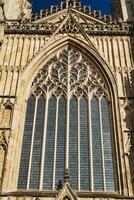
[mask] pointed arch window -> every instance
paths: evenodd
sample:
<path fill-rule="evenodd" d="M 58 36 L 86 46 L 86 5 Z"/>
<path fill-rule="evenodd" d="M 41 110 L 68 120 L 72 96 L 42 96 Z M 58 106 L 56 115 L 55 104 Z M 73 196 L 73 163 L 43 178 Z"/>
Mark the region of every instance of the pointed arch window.
<path fill-rule="evenodd" d="M 50 190 L 54 190 L 58 188 L 58 184 L 64 181 L 64 174 L 66 169 L 69 169 L 70 173 L 70 183 L 72 188 L 79 191 L 83 190 L 90 191 L 115 191 L 115 171 L 113 161 L 112 136 L 112 121 L 110 97 L 106 82 L 98 68 L 88 59 L 73 47 L 67 47 L 61 51 L 44 66 L 44 68 L 39 71 L 32 84 L 30 96 L 27 103 L 27 107 L 24 130 L 18 182 L 18 189 L 29 189 Z"/>

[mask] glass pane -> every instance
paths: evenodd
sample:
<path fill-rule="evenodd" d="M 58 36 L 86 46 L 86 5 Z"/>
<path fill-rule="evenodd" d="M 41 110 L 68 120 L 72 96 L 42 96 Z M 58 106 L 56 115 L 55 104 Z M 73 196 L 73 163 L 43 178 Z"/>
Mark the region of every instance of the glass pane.
<path fill-rule="evenodd" d="M 113 165 L 112 150 L 111 137 L 110 122 L 109 113 L 109 109 L 108 100 L 107 102 L 106 98 L 103 98 L 101 102 L 102 116 L 102 121 L 103 135 L 104 151 L 104 155 L 105 169 L 106 185 L 106 189 L 109 190 L 113 191 L 115 190 L 114 175 Z"/>
<path fill-rule="evenodd" d="M 57 146 L 56 163 L 56 173 L 55 188 L 57 189 L 59 182 L 60 181 L 64 182 L 63 181 L 64 175 L 64 168 L 65 160 L 64 156 L 65 152 L 65 141 L 66 125 L 66 101 L 64 97 L 61 97 L 59 101 L 59 110 L 58 114 L 59 112 L 58 123 L 58 129 L 57 142 Z"/>
<path fill-rule="evenodd" d="M 40 169 L 41 157 L 42 141 L 43 136 L 44 122 L 45 106 L 45 99 L 42 97 L 40 97 L 38 101 L 37 111 L 36 118 L 35 128 L 34 139 L 33 148 L 32 157 L 31 170 L 30 179 L 30 183 L 29 188 L 34 189 L 38 189 L 39 185 Z"/>
<path fill-rule="evenodd" d="M 94 190 L 104 190 L 103 185 L 103 174 L 102 163 L 101 146 L 101 138 L 100 125 L 99 108 L 99 103 L 97 99 L 95 98 L 93 98 L 91 102 L 91 109 L 92 125 L 92 140 L 93 148 L 93 168 L 94 186 Z"/>
<path fill-rule="evenodd" d="M 69 142 L 69 164 L 70 176 L 70 180 L 71 186 L 73 189 L 77 189 L 78 187 L 78 156 L 78 125 L 78 103 L 76 98 L 74 97 L 73 97 L 70 102 L 70 125 Z"/>
<path fill-rule="evenodd" d="M 56 114 L 56 99 L 53 97 L 51 97 L 50 101 L 49 99 L 48 109 L 48 113 L 47 126 L 46 141 L 45 156 L 44 171 L 44 175 L 43 188 L 46 189 L 52 189 L 52 183 L 53 169 L 54 153 L 54 146 L 55 130 Z"/>
<path fill-rule="evenodd" d="M 28 171 L 29 163 L 30 149 L 31 145 L 32 131 L 34 115 L 35 103 L 35 99 L 32 95 L 28 100 L 27 107 L 25 122 L 24 133 L 23 138 L 22 151 L 21 155 L 20 168 L 19 173 L 18 188 L 21 189 L 26 189 L 27 181 Z"/>
<path fill-rule="evenodd" d="M 89 146 L 89 141 L 88 137 L 89 133 L 88 126 L 88 101 L 84 98 L 83 97 L 80 101 L 80 181 L 81 189 L 85 190 L 89 190 Z"/>

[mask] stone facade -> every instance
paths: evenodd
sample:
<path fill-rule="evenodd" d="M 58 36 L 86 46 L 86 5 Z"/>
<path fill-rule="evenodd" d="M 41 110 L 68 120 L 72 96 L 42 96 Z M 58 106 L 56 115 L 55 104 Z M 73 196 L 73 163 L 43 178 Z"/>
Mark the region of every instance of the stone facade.
<path fill-rule="evenodd" d="M 118 2 L 124 7 L 120 9 L 124 15 L 123 19 L 118 18 L 113 21 L 111 16 L 102 16 L 100 11 L 93 11 L 90 6 L 86 6 L 82 7 L 79 1 L 62 1 L 60 6 L 52 6 L 50 11 L 46 10 L 41 10 L 40 14 L 36 15 L 31 13 L 31 8 L 29 2 L 25 1 L 14 0 L 6 1 L 0 5 L 1 22 L 0 27 L 0 107 L 0 179 L 1 193 L 0 195 L 2 200 L 15 200 L 30 199 L 35 200 L 39 199 L 44 200 L 66 199 L 91 200 L 95 200 L 134 199 L 134 28 L 133 23 L 126 23 L 127 17 L 129 11 L 123 6 L 127 6 L 124 0 L 113 2 L 115 7 Z M 118 169 L 117 188 L 115 193 L 101 192 L 78 192 L 72 191 L 68 182 L 65 182 L 64 187 L 59 191 L 17 191 L 17 185 L 20 159 L 26 109 L 27 101 L 32 82 L 39 70 L 53 57 L 54 53 L 59 51 L 62 47 L 67 45 L 72 45 L 74 46 L 98 63 L 102 71 L 105 75 L 110 89 L 113 108 L 114 140 L 114 146 L 116 154 L 115 162 L 117 162 Z M 133 0 L 129 2 L 133 4 Z"/>
<path fill-rule="evenodd" d="M 113 0 L 112 5 L 112 13 L 115 18 L 121 17 L 123 20 L 132 23 L 130 22 L 134 21 L 134 1 L 132 0 Z"/>

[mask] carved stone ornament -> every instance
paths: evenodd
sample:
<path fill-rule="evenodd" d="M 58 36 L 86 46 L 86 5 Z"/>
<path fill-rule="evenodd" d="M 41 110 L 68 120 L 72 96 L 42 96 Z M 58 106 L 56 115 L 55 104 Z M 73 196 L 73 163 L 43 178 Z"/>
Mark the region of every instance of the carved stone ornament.
<path fill-rule="evenodd" d="M 9 138 L 7 137 L 6 136 L 6 132 L 7 131 L 4 130 L 0 131 L 0 148 L 1 150 L 5 150 L 6 151 L 7 150 Z"/>
<path fill-rule="evenodd" d="M 131 117 L 132 117 L 131 115 L 134 111 L 133 100 L 124 99 L 120 101 L 121 109 L 121 115 L 123 122 L 123 135 L 124 145 L 125 151 L 125 155 L 129 156 L 132 148 L 134 147 L 132 146 L 133 140 L 133 134 L 131 122 Z"/>
<path fill-rule="evenodd" d="M 69 183 L 66 182 L 64 185 L 65 186 L 61 189 L 63 190 L 60 190 L 58 196 L 57 194 L 56 200 L 77 200 L 77 199 L 72 190 L 69 184 Z"/>
<path fill-rule="evenodd" d="M 88 97 L 94 95 L 96 95 L 100 99 L 103 95 L 108 96 L 108 93 L 105 81 L 103 78 L 102 74 L 100 72 L 97 67 L 81 54 L 81 52 L 71 47 L 68 47 L 57 53 L 53 58 L 49 60 L 43 68 L 38 73 L 34 79 L 32 85 L 32 91 L 33 95 L 37 96 L 41 94 L 46 95 L 53 95 L 57 97 L 57 98 L 62 95 L 73 95 L 77 97 L 78 98 L 82 96 L 86 96 Z"/>

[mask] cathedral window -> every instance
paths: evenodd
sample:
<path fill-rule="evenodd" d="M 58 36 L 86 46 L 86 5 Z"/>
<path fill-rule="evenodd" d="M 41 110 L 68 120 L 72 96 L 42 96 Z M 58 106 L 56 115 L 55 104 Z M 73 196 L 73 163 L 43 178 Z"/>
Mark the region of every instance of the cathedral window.
<path fill-rule="evenodd" d="M 27 102 L 27 108 L 25 120 L 23 140 L 18 182 L 18 189 L 28 189 L 51 190 L 57 189 L 59 182 L 64 181 L 65 170 L 69 168 L 70 176 L 70 183 L 72 188 L 79 191 L 115 191 L 115 169 L 113 161 L 112 136 L 112 116 L 109 90 L 107 84 L 103 75 L 94 63 L 79 51 L 72 47 L 67 47 L 60 51 L 51 59 L 45 65 L 38 73 L 34 79 L 32 84 L 30 97 Z"/>

